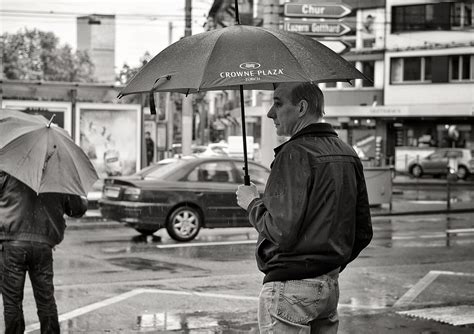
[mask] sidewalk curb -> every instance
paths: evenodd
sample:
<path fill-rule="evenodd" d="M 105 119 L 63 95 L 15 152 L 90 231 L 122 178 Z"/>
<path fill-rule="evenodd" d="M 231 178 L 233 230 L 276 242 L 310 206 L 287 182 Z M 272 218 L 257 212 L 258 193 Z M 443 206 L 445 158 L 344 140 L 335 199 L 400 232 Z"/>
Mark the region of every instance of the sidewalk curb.
<path fill-rule="evenodd" d="M 95 216 L 85 216 L 79 219 L 69 218 L 67 220 L 67 226 L 68 230 L 94 229 L 105 228 L 109 228 L 111 229 L 127 227 L 124 223 L 119 222 L 105 219 L 99 216 L 93 215 Z M 449 210 L 445 209 L 417 211 L 381 212 L 372 212 L 371 215 L 373 217 L 386 217 L 397 216 L 420 215 L 448 214 L 469 213 L 474 212 L 474 207 L 472 208 L 467 208 L 453 209 Z"/>
<path fill-rule="evenodd" d="M 389 212 L 381 212 L 371 213 L 372 218 L 373 217 L 394 216 L 416 215 L 423 215 L 442 214 L 446 214 L 467 213 L 474 212 L 474 208 L 464 208 L 460 209 L 453 209 L 449 210 L 445 209 L 435 210 L 411 211 Z"/>

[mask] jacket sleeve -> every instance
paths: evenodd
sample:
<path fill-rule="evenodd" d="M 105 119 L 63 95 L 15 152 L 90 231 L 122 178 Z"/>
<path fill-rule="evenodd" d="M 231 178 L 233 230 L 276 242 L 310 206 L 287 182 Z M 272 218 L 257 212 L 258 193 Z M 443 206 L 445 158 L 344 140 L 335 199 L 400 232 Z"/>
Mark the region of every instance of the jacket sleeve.
<path fill-rule="evenodd" d="M 297 241 L 298 234 L 306 213 L 306 209 L 308 201 L 308 185 L 312 184 L 307 180 L 311 177 L 307 159 L 307 155 L 296 150 L 286 150 L 279 152 L 275 160 L 263 197 L 252 201 L 248 208 L 250 223 L 254 226 L 261 236 L 279 247 L 283 250 L 291 249 Z"/>
<path fill-rule="evenodd" d="M 87 210 L 88 204 L 88 203 L 87 199 L 81 196 L 75 195 L 67 195 L 66 198 L 65 208 L 65 212 L 68 216 L 76 218 L 78 218 L 82 217 Z"/>
<path fill-rule="evenodd" d="M 356 226 L 354 243 L 351 255 L 348 261 L 341 267 L 341 272 L 345 267 L 345 266 L 356 258 L 364 248 L 368 246 L 373 236 L 373 234 L 368 196 L 365 180 L 363 172 L 363 167 L 360 161 L 357 161 L 356 176 L 357 174 L 357 194 L 356 217 Z"/>

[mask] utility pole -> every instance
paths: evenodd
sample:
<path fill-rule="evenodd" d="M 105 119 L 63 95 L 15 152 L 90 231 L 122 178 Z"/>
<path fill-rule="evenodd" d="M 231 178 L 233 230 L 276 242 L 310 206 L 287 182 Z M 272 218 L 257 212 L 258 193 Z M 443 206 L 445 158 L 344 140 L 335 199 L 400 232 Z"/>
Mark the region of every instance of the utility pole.
<path fill-rule="evenodd" d="M 191 148 L 192 140 L 193 124 L 193 106 L 192 102 L 193 100 L 191 95 L 183 95 L 182 106 L 182 155 L 189 155 L 192 153 Z M 192 35 L 192 7 L 191 0 L 185 0 L 185 38 Z"/>

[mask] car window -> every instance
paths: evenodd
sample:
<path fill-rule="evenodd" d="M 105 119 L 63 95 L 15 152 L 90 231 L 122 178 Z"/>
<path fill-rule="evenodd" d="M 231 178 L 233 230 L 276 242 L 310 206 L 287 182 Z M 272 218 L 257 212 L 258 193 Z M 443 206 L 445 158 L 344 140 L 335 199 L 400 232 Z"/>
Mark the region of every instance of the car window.
<path fill-rule="evenodd" d="M 461 158 L 462 156 L 462 151 L 448 151 L 447 153 L 447 157 L 450 158 Z"/>
<path fill-rule="evenodd" d="M 215 153 L 221 155 L 226 155 L 226 152 L 220 147 L 212 147 L 211 150 Z"/>
<path fill-rule="evenodd" d="M 176 160 L 175 162 L 171 162 L 166 164 L 160 164 L 153 170 L 147 174 L 146 174 L 145 178 L 161 179 L 162 178 L 176 170 L 180 169 L 181 167 L 187 163 L 187 160 Z"/>
<path fill-rule="evenodd" d="M 219 162 L 205 162 L 199 165 L 190 173 L 188 175 L 186 179 L 187 181 L 196 182 L 208 182 L 231 183 L 236 183 L 233 173 L 233 165 L 229 162 Z"/>
<path fill-rule="evenodd" d="M 198 147 L 194 147 L 192 148 L 192 152 L 196 154 L 203 153 L 206 151 L 206 147 L 202 147 L 200 146 Z"/>
<path fill-rule="evenodd" d="M 249 163 L 248 168 L 251 181 L 252 182 L 256 184 L 265 185 L 267 180 L 269 176 L 269 171 L 263 167 Z"/>
<path fill-rule="evenodd" d="M 440 160 L 444 158 L 447 152 L 445 151 L 441 151 L 443 152 L 436 152 L 430 155 L 429 158 L 431 160 Z"/>

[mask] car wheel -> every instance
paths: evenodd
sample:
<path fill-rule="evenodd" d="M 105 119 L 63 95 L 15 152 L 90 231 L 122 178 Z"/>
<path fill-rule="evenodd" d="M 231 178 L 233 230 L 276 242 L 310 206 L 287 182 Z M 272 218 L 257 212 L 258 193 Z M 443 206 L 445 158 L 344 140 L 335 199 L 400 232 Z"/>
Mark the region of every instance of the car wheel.
<path fill-rule="evenodd" d="M 423 172 L 422 167 L 418 165 L 414 165 L 411 170 L 411 173 L 414 177 L 418 178 L 422 176 Z"/>
<path fill-rule="evenodd" d="M 194 239 L 197 235 L 201 227 L 201 217 L 198 211 L 192 207 L 186 206 L 182 206 L 175 209 L 171 214 L 167 223 L 166 228 L 168 233 L 172 239 L 179 241 L 190 241 Z"/>
<path fill-rule="evenodd" d="M 463 166 L 459 166 L 457 171 L 456 173 L 458 178 L 463 180 L 467 178 L 468 174 L 468 172 L 467 168 Z"/>
<path fill-rule="evenodd" d="M 154 234 L 154 233 L 159 230 L 157 229 L 151 229 L 139 228 L 135 228 L 135 230 L 141 234 L 146 236 Z"/>

